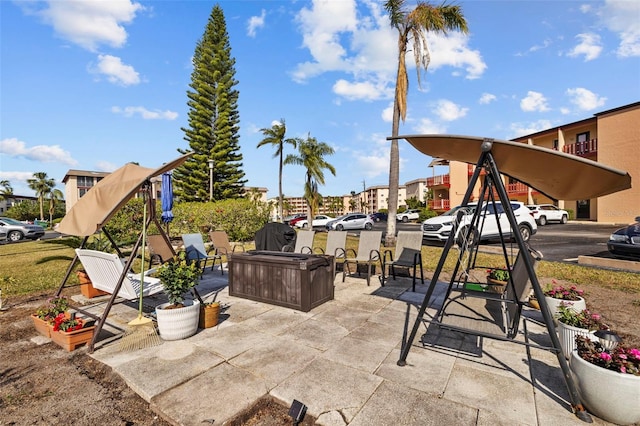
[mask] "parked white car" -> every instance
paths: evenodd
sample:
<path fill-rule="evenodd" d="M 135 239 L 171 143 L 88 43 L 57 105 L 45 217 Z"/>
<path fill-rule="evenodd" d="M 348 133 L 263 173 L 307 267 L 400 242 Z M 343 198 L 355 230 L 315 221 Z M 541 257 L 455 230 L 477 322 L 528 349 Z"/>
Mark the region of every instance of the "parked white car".
<path fill-rule="evenodd" d="M 324 228 L 328 222 L 336 218 L 330 216 L 324 215 L 316 215 L 312 222 L 312 228 L 321 227 L 319 228 Z M 295 223 L 295 226 L 299 228 L 308 228 L 308 221 L 306 218 Z"/>
<path fill-rule="evenodd" d="M 477 203 L 473 203 L 463 208 L 458 206 L 441 215 L 425 220 L 422 225 L 423 238 L 427 240 L 444 242 L 448 239 L 459 209 L 465 209 L 454 240 L 460 245 L 464 244 L 465 240 L 469 242 L 476 242 L 500 237 L 498 221 L 503 234 L 508 237 L 512 234 L 510 225 L 501 203 L 497 202 L 494 209 L 493 203 L 485 204 L 482 214 L 484 218 L 480 217 L 481 235 L 478 235 L 478 229 L 470 229 L 474 213 L 477 207 Z M 511 201 L 511 205 L 518 224 L 518 229 L 525 242 L 537 232 L 537 225 L 529 209 L 521 202 Z"/>
<path fill-rule="evenodd" d="M 397 213 L 396 218 L 397 221 L 401 221 L 405 223 L 411 220 L 418 220 L 419 218 L 420 213 L 421 209 L 410 209 L 401 213 Z"/>
<path fill-rule="evenodd" d="M 550 204 L 541 204 L 537 205 L 526 205 L 531 211 L 535 220 L 539 226 L 543 226 L 550 222 L 558 222 L 562 224 L 567 224 L 569 215 L 567 211 L 561 209 L 554 205 Z"/>

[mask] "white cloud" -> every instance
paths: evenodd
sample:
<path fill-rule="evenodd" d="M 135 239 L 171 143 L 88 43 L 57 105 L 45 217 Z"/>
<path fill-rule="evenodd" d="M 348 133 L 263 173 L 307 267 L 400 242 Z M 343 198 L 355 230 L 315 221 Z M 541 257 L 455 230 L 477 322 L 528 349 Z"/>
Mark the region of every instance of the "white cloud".
<path fill-rule="evenodd" d="M 123 24 L 130 24 L 135 18 L 137 13 L 145 9 L 140 3 L 136 3 L 129 0 L 116 0 L 102 1 L 82 0 L 68 1 L 50 0 L 45 3 L 49 6 L 36 12 L 47 23 L 51 25 L 60 37 L 91 51 L 96 51 L 99 45 L 104 44 L 116 48 L 122 47 L 126 43 L 127 33 Z"/>
<path fill-rule="evenodd" d="M 256 30 L 264 27 L 265 22 L 266 12 L 263 8 L 260 16 L 253 16 L 249 18 L 247 25 L 247 35 L 253 38 L 256 34 Z"/>
<path fill-rule="evenodd" d="M 483 93 L 480 98 L 478 102 L 481 104 L 488 104 L 496 100 L 497 99 L 495 95 L 488 93 Z"/>
<path fill-rule="evenodd" d="M 106 172 L 112 172 L 114 171 L 119 167 L 113 163 L 106 161 L 99 161 L 95 163 L 95 167 L 97 171 Z"/>
<path fill-rule="evenodd" d="M 368 140 L 362 140 L 362 145 L 368 148 L 364 151 L 353 151 L 351 155 L 354 161 L 354 169 L 362 176 L 368 178 L 374 178 L 380 176 L 388 176 L 389 168 L 389 161 L 390 141 L 386 140 L 386 136 L 375 134 L 370 136 Z M 401 158 L 400 162 L 403 162 Z"/>
<path fill-rule="evenodd" d="M 356 2 L 352 0 L 332 1 L 314 0 L 309 8 L 302 8 L 296 17 L 303 40 L 303 47 L 308 49 L 311 59 L 297 65 L 291 74 L 294 81 L 302 83 L 325 72 L 341 72 L 351 75 L 353 78 L 342 78 L 334 84 L 334 92 L 350 100 L 363 99 L 392 99 L 394 91 L 397 63 L 397 31 L 390 26 L 388 17 L 377 2 Z M 448 37 L 432 34 L 427 34 L 432 61 L 428 69 L 433 70 L 447 66 L 457 69 L 464 69 L 466 78 L 471 79 L 477 78 L 487 69 L 478 51 L 471 50 L 467 45 L 469 39 L 460 33 L 451 32 Z M 415 72 L 413 57 L 410 53 L 407 60 L 407 67 Z M 367 13 L 359 13 L 358 8 L 367 8 Z"/>
<path fill-rule="evenodd" d="M 545 39 L 541 45 L 533 45 L 533 46 L 529 48 L 529 52 L 536 52 L 536 51 L 545 49 L 551 45 L 553 43 L 552 42 L 549 38 Z"/>
<path fill-rule="evenodd" d="M 527 135 L 551 128 L 553 124 L 548 120 L 539 120 L 529 123 L 513 123 L 510 127 L 513 134 L 513 138 L 519 137 Z"/>
<path fill-rule="evenodd" d="M 388 123 L 392 123 L 393 119 L 394 107 L 394 103 L 392 102 L 381 112 L 381 117 L 383 121 Z"/>
<path fill-rule="evenodd" d="M 343 79 L 339 79 L 333 86 L 333 92 L 349 100 L 362 100 L 371 101 L 389 97 L 389 91 L 393 92 L 392 88 L 376 85 L 375 81 L 349 82 Z"/>
<path fill-rule="evenodd" d="M 27 180 L 33 178 L 33 172 L 13 171 L 0 171 L 0 179 L 7 180 L 11 181 L 13 187 L 13 181 L 20 181 L 26 183 Z M 16 194 L 16 189 L 14 186 L 14 194 Z"/>
<path fill-rule="evenodd" d="M 526 97 L 521 100 L 520 105 L 521 109 L 526 112 L 531 112 L 535 111 L 540 112 L 544 112 L 550 110 L 547 104 L 547 100 L 541 93 L 533 91 L 528 91 Z"/>
<path fill-rule="evenodd" d="M 616 54 L 620 57 L 635 57 L 640 56 L 640 25 L 638 25 L 638 16 L 640 16 L 640 2 L 634 1 L 605 0 L 604 6 L 598 12 L 606 27 L 618 36 L 620 41 Z"/>
<path fill-rule="evenodd" d="M 604 106 L 607 98 L 601 97 L 585 88 L 571 88 L 567 89 L 566 93 L 570 98 L 570 102 L 578 107 L 579 110 L 584 111 L 589 111 Z"/>
<path fill-rule="evenodd" d="M 434 122 L 430 119 L 426 118 L 422 118 L 413 128 L 418 134 L 443 134 L 447 132 L 447 127 L 439 123 Z"/>
<path fill-rule="evenodd" d="M 436 107 L 432 110 L 441 120 L 448 121 L 452 121 L 456 120 L 465 116 L 468 111 L 468 108 L 463 108 L 456 104 L 451 101 L 442 99 L 442 100 L 437 101 Z"/>
<path fill-rule="evenodd" d="M 139 75 L 132 66 L 123 64 L 120 58 L 110 55 L 98 55 L 98 65 L 89 67 L 90 72 L 97 74 L 105 75 L 109 82 L 124 86 L 134 85 L 140 83 L 140 79 Z"/>
<path fill-rule="evenodd" d="M 0 141 L 0 154 L 4 154 L 10 157 L 18 157 L 33 161 L 45 163 L 61 163 L 73 166 L 77 164 L 77 161 L 73 159 L 70 153 L 64 150 L 58 145 L 39 145 L 31 147 L 27 147 L 25 142 L 21 141 L 16 138 L 7 138 Z"/>
<path fill-rule="evenodd" d="M 573 57 L 577 57 L 583 54 L 585 62 L 598 58 L 603 49 L 600 37 L 599 35 L 591 33 L 585 33 L 583 34 L 579 34 L 575 37 L 580 41 L 568 54 L 568 56 Z"/>
<path fill-rule="evenodd" d="M 122 108 L 115 106 L 111 108 L 112 113 L 120 114 L 126 117 L 131 117 L 137 114 L 142 118 L 146 120 L 174 120 L 178 117 L 178 113 L 169 110 L 163 111 L 155 110 L 151 111 L 141 106 L 129 106 Z"/>

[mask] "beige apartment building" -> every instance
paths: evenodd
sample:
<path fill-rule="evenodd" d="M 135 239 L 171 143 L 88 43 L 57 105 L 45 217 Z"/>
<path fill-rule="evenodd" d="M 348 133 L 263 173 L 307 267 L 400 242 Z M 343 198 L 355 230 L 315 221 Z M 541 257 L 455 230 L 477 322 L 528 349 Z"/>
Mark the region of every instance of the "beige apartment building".
<path fill-rule="evenodd" d="M 597 198 L 584 200 L 552 200 L 535 190 L 513 179 L 506 177 L 504 182 L 510 199 L 524 202 L 528 204 L 553 203 L 564 209 L 572 210 L 574 219 L 606 223 L 625 224 L 633 222 L 635 217 L 640 216 L 640 146 L 640 102 L 596 113 L 593 117 L 563 125 L 514 139 L 513 141 L 539 146 L 586 158 L 629 173 L 632 179 L 632 188 L 613 194 Z M 436 211 L 443 212 L 459 204 L 462 200 L 475 166 L 457 162 L 450 162 L 448 174 L 427 178 L 427 187 L 433 190 L 433 200 L 429 201 L 429 206 Z M 474 196 L 478 197 L 480 184 L 475 190 Z M 581 175 L 574 178 L 581 179 Z"/>

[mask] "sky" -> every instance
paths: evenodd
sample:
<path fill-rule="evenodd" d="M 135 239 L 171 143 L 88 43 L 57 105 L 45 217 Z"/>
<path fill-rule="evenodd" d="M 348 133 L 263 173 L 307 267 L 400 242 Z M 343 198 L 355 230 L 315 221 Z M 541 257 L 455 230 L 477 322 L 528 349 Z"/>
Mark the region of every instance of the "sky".
<path fill-rule="evenodd" d="M 216 2 L 223 8 L 236 73 L 240 122 L 239 140 L 247 186 L 266 187 L 270 198 L 278 195 L 278 163 L 273 146 L 255 147 L 264 137 L 260 130 L 285 119 L 288 137 L 312 137 L 333 147 L 336 154 L 324 158 L 336 168 L 336 176 L 325 170 L 325 183 L 318 191 L 325 196 L 343 195 L 376 185 L 388 185 L 390 136 L 397 60 L 397 31 L 391 27 L 381 0 L 253 1 L 20 0 L 0 0 L 0 180 L 9 180 L 16 195 L 35 195 L 25 182 L 36 172 L 46 172 L 63 191 L 62 179 L 69 169 L 112 171 L 131 161 L 153 169 L 179 156 L 177 149 L 189 149 L 182 128 L 187 126 L 187 98 L 192 68 L 191 58 Z M 590 117 L 599 112 L 640 101 L 640 1 L 484 1 L 459 1 L 470 32 L 427 35 L 431 61 L 419 84 L 412 52 L 406 56 L 410 80 L 406 121 L 400 125 L 400 134 L 450 134 L 510 139 Z M 400 140 L 400 183 L 445 173 L 446 169 L 427 167 L 431 159 Z M 288 164 L 283 173 L 284 196 L 303 196 L 305 168 Z M 296 153 L 287 144 L 285 154 Z"/>

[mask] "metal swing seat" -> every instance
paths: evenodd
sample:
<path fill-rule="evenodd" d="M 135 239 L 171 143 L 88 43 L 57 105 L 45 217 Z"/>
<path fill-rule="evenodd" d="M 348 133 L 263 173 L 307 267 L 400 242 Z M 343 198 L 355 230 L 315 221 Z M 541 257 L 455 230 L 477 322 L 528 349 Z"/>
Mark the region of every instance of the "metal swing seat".
<path fill-rule="evenodd" d="M 526 243 L 521 234 L 500 173 L 517 179 L 555 199 L 575 199 L 594 198 L 630 187 L 630 176 L 626 173 L 586 160 L 542 148 L 519 143 L 463 136 L 441 135 L 418 135 L 414 136 L 401 136 L 426 155 L 447 160 L 460 161 L 476 165 L 451 231 L 408 338 L 403 343 L 398 365 L 405 366 L 408 355 L 421 324 L 429 323 L 425 335 L 444 329 L 471 335 L 512 342 L 531 347 L 548 350 L 555 353 L 567 386 L 572 410 L 579 419 L 586 422 L 592 421 L 581 402 L 567 362 L 561 350 L 553 321 L 535 272 L 535 263 L 543 257 Z M 495 206 L 498 199 L 502 205 L 502 214 L 506 214 L 518 254 L 513 262 L 507 250 L 507 243 L 498 220 L 503 257 L 510 275 L 505 287 L 499 291 L 486 291 L 488 284 L 479 280 L 477 271 L 487 269 L 477 264 L 478 245 L 485 217 L 482 212 L 490 203 Z M 464 214 L 464 207 L 468 207 L 474 189 L 480 181 L 481 172 L 484 172 L 484 180 L 481 185 L 480 196 L 470 225 L 462 228 L 458 237 L 460 250 L 442 301 L 433 317 L 425 316 L 427 308 L 437 303 L 436 287 Z M 527 336 L 526 322 L 520 314 L 532 291 L 536 295 L 552 346 L 543 346 L 530 342 Z M 563 181 L 571 182 L 570 175 L 580 172 L 597 182 L 581 183 L 574 188 Z M 555 167 L 558 176 L 551 178 L 549 168 Z M 522 322 L 524 341 L 518 339 Z M 547 165 L 541 173 L 539 161 Z M 498 215 L 498 210 L 494 208 L 494 214 Z"/>

